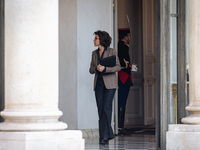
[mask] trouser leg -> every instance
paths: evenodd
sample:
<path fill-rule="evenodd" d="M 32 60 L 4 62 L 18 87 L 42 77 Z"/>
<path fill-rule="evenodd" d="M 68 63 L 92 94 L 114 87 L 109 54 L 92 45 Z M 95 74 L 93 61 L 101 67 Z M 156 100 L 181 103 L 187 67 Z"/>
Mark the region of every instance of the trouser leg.
<path fill-rule="evenodd" d="M 101 141 L 103 134 L 103 132 L 101 131 L 105 130 L 103 128 L 105 127 L 100 124 L 102 124 L 101 121 L 102 123 L 103 113 L 104 97 L 105 89 L 103 81 L 103 79 L 98 79 L 96 84 L 95 93 L 97 107 L 98 111 L 99 121 L 99 133 L 100 141 Z"/>
<path fill-rule="evenodd" d="M 118 93 L 118 128 L 121 128 L 123 131 L 124 125 L 125 112 L 126 104 L 130 88 L 130 86 L 124 86 L 120 80 L 119 78 L 118 81 L 119 86 Z"/>
<path fill-rule="evenodd" d="M 114 97 L 115 91 L 115 89 L 106 89 L 104 84 L 103 81 L 104 80 L 99 79 L 98 78 L 97 83 L 95 90 L 95 93 L 97 105 L 99 118 L 99 130 L 100 142 L 104 137 L 110 139 L 114 138 L 114 137 L 113 131 L 111 126 L 112 108 L 112 102 Z"/>
<path fill-rule="evenodd" d="M 112 104 L 114 96 L 116 89 L 106 89 L 104 97 L 104 108 L 103 106 L 104 111 L 102 119 L 103 120 L 102 122 L 102 126 L 106 127 L 104 129 L 104 137 L 108 138 L 109 139 L 115 138 L 114 137 L 113 131 L 111 126 L 112 110 Z"/>

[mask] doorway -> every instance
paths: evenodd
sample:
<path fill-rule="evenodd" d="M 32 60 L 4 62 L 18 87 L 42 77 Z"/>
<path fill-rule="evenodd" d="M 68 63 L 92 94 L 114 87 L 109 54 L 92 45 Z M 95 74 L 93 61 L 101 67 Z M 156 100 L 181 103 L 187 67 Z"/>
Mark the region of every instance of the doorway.
<path fill-rule="evenodd" d="M 138 65 L 138 72 L 132 72 L 133 85 L 130 89 L 129 95 L 127 100 L 125 118 L 125 123 L 124 121 L 125 128 L 147 128 L 145 127 L 155 128 L 156 120 L 156 94 L 155 92 L 156 86 L 156 29 L 156 0 L 117 0 L 117 24 L 118 28 L 130 28 L 131 34 L 131 41 L 129 49 L 129 52 L 131 63 Z"/>

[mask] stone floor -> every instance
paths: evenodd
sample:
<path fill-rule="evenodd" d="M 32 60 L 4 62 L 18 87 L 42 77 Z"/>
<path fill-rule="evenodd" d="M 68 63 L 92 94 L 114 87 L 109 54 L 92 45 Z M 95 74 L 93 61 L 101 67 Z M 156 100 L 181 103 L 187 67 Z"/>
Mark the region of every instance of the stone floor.
<path fill-rule="evenodd" d="M 140 133 L 138 134 L 132 134 L 129 136 L 116 136 L 115 139 L 111 140 L 108 145 L 99 145 L 98 140 L 99 142 L 98 138 L 89 138 L 85 139 L 85 150 L 156 150 L 156 146 L 155 135 L 153 134 L 144 134 Z"/>

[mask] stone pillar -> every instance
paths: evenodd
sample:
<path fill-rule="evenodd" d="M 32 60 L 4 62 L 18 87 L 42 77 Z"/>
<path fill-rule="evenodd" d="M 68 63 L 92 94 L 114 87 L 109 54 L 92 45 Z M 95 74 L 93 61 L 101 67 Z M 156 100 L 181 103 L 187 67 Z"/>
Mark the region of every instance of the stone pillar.
<path fill-rule="evenodd" d="M 67 123 L 59 122 L 58 119 L 63 113 L 58 109 L 58 0 L 41 0 L 30 0 L 26 1 L 20 0 L 6 0 L 5 3 L 5 109 L 1 113 L 5 121 L 0 124 L 0 149 L 18 149 L 23 150 L 42 149 L 49 150 L 72 149 L 84 149 L 84 141 L 82 138 L 82 133 L 79 131 L 66 131 Z"/>
<path fill-rule="evenodd" d="M 199 29 L 200 21 L 200 1 L 198 0 L 190 0 L 189 7 L 189 24 L 190 22 L 189 31 L 189 38 L 190 42 L 189 49 L 189 66 L 190 70 L 189 89 L 190 92 L 189 97 L 189 106 L 186 107 L 186 109 L 189 113 L 190 115 L 187 117 L 182 119 L 182 123 L 189 124 L 200 124 L 200 79 L 200 62 L 199 58 L 200 54 L 200 46 L 199 42 L 200 34 L 200 27 Z"/>
<path fill-rule="evenodd" d="M 175 149 L 192 150 L 198 150 L 200 149 L 200 145 L 199 141 L 200 137 L 200 91 L 199 93 L 200 87 L 200 58 L 199 60 L 200 52 L 200 44 L 199 46 L 200 30 L 199 26 L 200 24 L 200 1 L 198 0 L 190 0 L 189 3 L 189 18 L 190 28 L 189 26 L 190 31 L 189 35 L 190 43 L 190 72 L 189 89 L 190 95 L 189 93 L 190 99 L 189 106 L 186 107 L 186 109 L 190 114 L 189 116 L 184 118 L 180 121 L 185 124 L 173 125 L 169 125 L 169 130 L 167 134 L 167 149 L 171 150 L 172 149 L 177 150 Z"/>
<path fill-rule="evenodd" d="M 58 110 L 58 2 L 55 0 L 51 2 L 37 2 L 31 1 L 27 2 L 21 1 L 6 0 L 5 3 L 5 109 L 0 113 L 6 121 L 0 125 L 0 130 L 26 130 L 60 130 L 68 128 L 66 124 L 58 121 L 58 119 L 62 114 L 62 112 Z"/>

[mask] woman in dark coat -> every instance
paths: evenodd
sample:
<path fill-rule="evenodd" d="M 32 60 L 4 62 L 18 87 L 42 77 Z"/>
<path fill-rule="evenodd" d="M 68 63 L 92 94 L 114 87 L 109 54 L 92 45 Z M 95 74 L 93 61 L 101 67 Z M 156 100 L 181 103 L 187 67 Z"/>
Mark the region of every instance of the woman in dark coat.
<path fill-rule="evenodd" d="M 112 129 L 111 124 L 112 108 L 112 104 L 116 89 L 118 88 L 118 84 L 117 79 L 116 72 L 118 72 L 121 68 L 117 54 L 116 50 L 109 47 L 111 43 L 111 38 L 109 34 L 107 32 L 103 31 L 98 31 L 94 32 L 95 36 L 94 41 L 94 45 L 99 47 L 95 50 L 92 53 L 92 57 L 89 71 L 91 74 L 95 74 L 94 83 L 94 88 L 99 118 L 99 140 L 100 144 L 107 144 L 109 140 L 114 138 L 113 130 Z M 111 67 L 101 66 L 100 62 L 102 58 L 110 57 L 111 56 L 116 56 L 116 65 Z"/>

